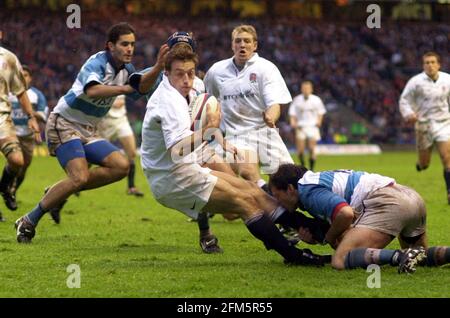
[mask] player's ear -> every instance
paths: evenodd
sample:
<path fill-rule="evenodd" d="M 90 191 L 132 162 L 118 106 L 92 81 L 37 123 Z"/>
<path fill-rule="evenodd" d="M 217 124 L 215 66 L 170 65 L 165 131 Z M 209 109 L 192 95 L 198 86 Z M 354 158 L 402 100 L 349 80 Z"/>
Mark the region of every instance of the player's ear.
<path fill-rule="evenodd" d="M 296 191 L 296 189 L 292 184 L 288 184 L 287 192 L 290 193 L 292 193 Z"/>
<path fill-rule="evenodd" d="M 256 51 L 258 47 L 258 41 L 254 41 L 254 50 Z"/>
<path fill-rule="evenodd" d="M 111 51 L 113 50 L 114 46 L 114 44 L 110 41 L 108 41 L 107 44 L 108 49 Z"/>

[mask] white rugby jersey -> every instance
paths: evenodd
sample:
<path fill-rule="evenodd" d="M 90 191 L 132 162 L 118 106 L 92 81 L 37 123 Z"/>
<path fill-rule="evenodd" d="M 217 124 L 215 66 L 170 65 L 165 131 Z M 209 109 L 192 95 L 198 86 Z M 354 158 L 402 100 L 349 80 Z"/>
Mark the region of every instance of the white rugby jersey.
<path fill-rule="evenodd" d="M 15 95 L 19 95 L 26 90 L 26 85 L 25 80 L 22 73 L 22 67 L 20 63 L 15 54 L 4 48 L 0 46 L 0 112 L 11 112 L 11 105 L 9 101 L 9 92 Z"/>
<path fill-rule="evenodd" d="M 119 69 L 116 68 L 114 61 L 109 51 L 101 51 L 91 56 L 82 67 L 71 89 L 64 96 L 60 98 L 52 113 L 58 113 L 65 118 L 70 121 L 93 126 L 107 113 L 116 97 L 94 98 L 88 97 L 85 92 L 86 85 L 92 83 L 97 83 L 110 86 L 130 84 L 136 89 L 141 75 L 136 73 L 136 86 L 131 83 L 132 80 L 130 75 L 136 71 L 131 63 L 125 64 Z M 127 95 L 138 99 L 141 96 L 137 91 Z"/>
<path fill-rule="evenodd" d="M 16 96 L 10 93 L 9 99 L 11 103 L 12 107 L 11 117 L 13 121 L 15 128 L 17 136 L 27 136 L 32 134 L 31 130 L 28 126 L 28 117 L 23 110 Z M 27 91 L 27 95 L 34 111 L 38 113 L 42 118 L 46 118 L 45 115 L 45 111 L 48 106 L 47 101 L 45 97 L 41 91 L 34 87 L 30 87 Z"/>
<path fill-rule="evenodd" d="M 148 102 L 142 129 L 141 158 L 141 164 L 143 168 L 154 172 L 163 171 L 169 171 L 175 164 L 171 154 L 170 148 L 186 137 L 193 133 L 190 128 L 191 124 L 191 120 L 188 109 L 188 102 L 170 83 L 167 77 L 163 75 L 163 80 L 153 93 Z"/>
<path fill-rule="evenodd" d="M 227 133 L 235 135 L 247 131 L 265 127 L 266 125 L 263 119 L 263 112 L 269 107 L 274 104 L 286 104 L 292 101 L 291 95 L 281 74 L 276 66 L 271 62 L 254 53 L 241 71 L 235 65 L 232 58 L 217 62 L 209 69 L 205 76 L 204 80 L 206 91 L 219 99 L 222 109 L 222 116 L 221 129 Z"/>
<path fill-rule="evenodd" d="M 292 102 L 289 108 L 289 116 L 294 116 L 297 120 L 297 127 L 309 127 L 317 125 L 319 116 L 325 114 L 326 110 L 322 101 L 318 95 L 310 94 L 306 100 L 304 96 L 305 95 L 301 94 L 295 97 Z"/>
<path fill-rule="evenodd" d="M 399 101 L 400 111 L 404 119 L 413 113 L 413 112 L 417 114 L 419 122 L 424 122 L 430 120 L 443 120 L 450 119 L 450 114 L 449 110 L 450 104 L 450 74 L 443 72 L 439 72 L 438 80 L 434 81 L 424 72 L 423 72 L 411 78 L 407 83 L 402 93 Z"/>

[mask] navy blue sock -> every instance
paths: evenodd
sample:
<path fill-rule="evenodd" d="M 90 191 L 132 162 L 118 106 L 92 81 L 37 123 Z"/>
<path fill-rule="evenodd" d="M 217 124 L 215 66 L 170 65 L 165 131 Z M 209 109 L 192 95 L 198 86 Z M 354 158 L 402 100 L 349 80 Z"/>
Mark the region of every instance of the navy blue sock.
<path fill-rule="evenodd" d="M 251 234 L 263 242 L 265 246 L 268 250 L 273 249 L 283 256 L 287 261 L 292 262 L 297 260 L 301 254 L 301 252 L 291 245 L 275 225 L 270 219 L 269 217 L 264 214 L 259 214 L 245 221 L 247 227 Z"/>
<path fill-rule="evenodd" d="M 27 219 L 36 227 L 39 222 L 39 221 L 42 217 L 47 211 L 43 210 L 39 202 L 36 207 L 30 212 L 26 215 Z"/>
<path fill-rule="evenodd" d="M 301 166 L 305 166 L 305 164 L 304 155 L 302 154 L 298 154 L 298 156 Z"/>
<path fill-rule="evenodd" d="M 444 177 L 446 185 L 447 191 L 447 193 L 450 193 L 450 170 L 444 170 Z"/>
<path fill-rule="evenodd" d="M 197 221 L 200 233 L 200 236 L 208 235 L 210 230 L 208 213 L 204 212 L 200 213 L 198 215 Z"/>
<path fill-rule="evenodd" d="M 3 173 L 0 180 L 0 192 L 6 192 L 14 180 L 16 176 L 17 173 L 13 172 L 8 165 L 6 165 L 3 170 Z"/>
<path fill-rule="evenodd" d="M 315 161 L 316 160 L 311 158 L 309 161 L 310 166 L 310 170 L 313 171 L 314 171 Z"/>
<path fill-rule="evenodd" d="M 345 260 L 345 269 L 363 268 L 367 268 L 371 264 L 375 264 L 382 265 L 386 264 L 397 265 L 397 260 L 393 260 L 393 257 L 396 251 L 394 250 L 377 249 L 369 248 L 357 248 L 352 250 L 346 255 Z"/>
<path fill-rule="evenodd" d="M 444 246 L 440 246 L 436 247 L 431 247 L 427 249 L 427 253 L 426 265 L 429 266 L 438 266 L 450 263 L 450 247 Z"/>
<path fill-rule="evenodd" d="M 128 188 L 134 188 L 135 186 L 135 162 L 133 161 L 131 161 L 128 175 Z"/>

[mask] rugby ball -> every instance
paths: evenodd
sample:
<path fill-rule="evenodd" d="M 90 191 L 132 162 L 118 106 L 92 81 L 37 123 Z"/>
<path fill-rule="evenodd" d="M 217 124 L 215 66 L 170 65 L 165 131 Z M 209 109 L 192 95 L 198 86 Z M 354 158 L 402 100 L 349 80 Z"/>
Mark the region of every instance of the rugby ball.
<path fill-rule="evenodd" d="M 195 131 L 202 128 L 202 127 L 206 126 L 207 120 L 207 115 L 206 117 L 207 109 L 207 104 L 209 104 L 212 111 L 216 111 L 218 105 L 218 101 L 214 96 L 207 93 L 203 93 L 194 97 L 191 102 L 189 106 L 189 111 L 191 119 L 191 131 Z"/>

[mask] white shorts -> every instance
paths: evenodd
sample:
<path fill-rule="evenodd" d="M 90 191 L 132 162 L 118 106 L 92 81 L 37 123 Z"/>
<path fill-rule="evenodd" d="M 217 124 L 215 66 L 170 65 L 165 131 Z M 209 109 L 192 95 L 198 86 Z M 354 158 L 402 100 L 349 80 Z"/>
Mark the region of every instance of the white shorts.
<path fill-rule="evenodd" d="M 429 122 L 416 123 L 415 127 L 416 131 L 416 145 L 419 150 L 425 150 L 433 146 L 434 142 L 445 142 L 450 140 L 450 120 L 434 121 L 427 121 Z"/>
<path fill-rule="evenodd" d="M 271 174 L 275 173 L 280 165 L 289 163 L 290 164 L 294 163 L 290 154 L 278 132 L 278 128 L 271 128 L 265 127 L 237 135 L 226 135 L 225 139 L 241 150 L 251 150 L 255 155 L 250 158 L 245 158 L 245 163 L 260 163 L 262 173 L 267 174 Z M 226 160 L 230 162 L 229 155 Z"/>
<path fill-rule="evenodd" d="M 209 200 L 212 192 L 217 182 L 218 178 L 210 173 L 211 169 L 202 167 L 197 164 L 180 164 L 170 171 L 158 172 L 153 172 L 143 169 L 155 199 L 161 204 L 169 208 L 175 209 L 187 215 L 192 218 L 197 219 L 199 213 Z"/>
<path fill-rule="evenodd" d="M 298 127 L 296 130 L 296 138 L 302 140 L 311 139 L 317 141 L 321 139 L 320 131 L 318 127 L 316 126 L 306 126 L 304 127 Z"/>
<path fill-rule="evenodd" d="M 124 137 L 133 136 L 133 131 L 126 115 L 119 117 L 114 117 L 106 116 L 98 123 L 97 128 L 99 134 L 104 138 L 111 141 Z"/>

